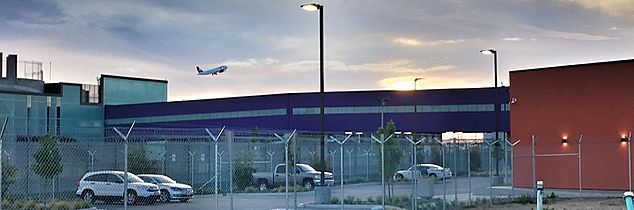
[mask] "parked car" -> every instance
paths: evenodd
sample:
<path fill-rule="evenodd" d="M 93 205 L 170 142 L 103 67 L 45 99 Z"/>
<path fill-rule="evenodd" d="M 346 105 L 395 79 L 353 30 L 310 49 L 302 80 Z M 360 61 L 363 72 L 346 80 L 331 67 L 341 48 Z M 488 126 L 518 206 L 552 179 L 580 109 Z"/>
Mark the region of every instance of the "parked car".
<path fill-rule="evenodd" d="M 150 183 L 157 184 L 160 189 L 160 194 L 159 201 L 165 203 L 169 202 L 173 199 L 176 199 L 182 202 L 186 202 L 193 197 L 193 191 L 190 185 L 178 183 L 169 177 L 168 176 L 152 174 L 141 174 L 137 176 L 144 181 Z"/>
<path fill-rule="evenodd" d="M 289 167 L 289 185 L 300 184 L 307 189 L 311 190 L 314 188 L 314 184 L 321 182 L 321 172 L 316 170 L 308 164 L 297 164 L 295 170 L 291 167 Z M 252 182 L 254 185 L 262 191 L 268 188 L 272 188 L 276 186 L 285 186 L 285 164 L 278 164 L 276 167 L 274 172 L 257 172 L 252 174 L 253 177 Z M 325 180 L 324 180 L 327 185 L 334 185 L 334 180 L 331 172 L 324 172 Z M 292 183 L 294 179 L 299 183 Z"/>
<path fill-rule="evenodd" d="M 440 166 L 433 164 L 417 164 L 416 167 L 413 166 L 405 170 L 400 170 L 395 173 L 393 177 L 394 180 L 412 180 L 413 174 L 415 174 L 417 170 L 421 177 L 428 177 L 438 179 L 448 179 L 452 177 L 452 171 L 448 168 L 444 168 Z M 416 170 L 413 169 L 416 168 Z"/>
<path fill-rule="evenodd" d="M 110 203 L 122 200 L 124 196 L 123 190 L 124 188 L 124 171 L 98 171 L 96 172 L 88 172 L 78 181 L 76 195 L 85 201 L 93 203 L 97 200 L 101 200 Z M 144 182 L 142 179 L 131 173 L 127 173 L 127 180 L 128 184 L 127 195 L 127 204 L 134 204 L 140 201 L 145 201 L 149 203 L 154 203 L 159 197 L 159 187 L 155 184 Z"/>

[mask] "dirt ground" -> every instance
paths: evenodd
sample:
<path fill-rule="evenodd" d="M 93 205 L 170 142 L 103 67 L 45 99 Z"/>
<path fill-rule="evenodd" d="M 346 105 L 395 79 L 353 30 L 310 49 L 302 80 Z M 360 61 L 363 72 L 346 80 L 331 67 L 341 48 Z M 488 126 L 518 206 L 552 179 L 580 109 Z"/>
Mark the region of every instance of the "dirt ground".
<path fill-rule="evenodd" d="M 549 204 L 544 204 L 544 209 L 565 210 L 583 209 L 586 210 L 621 210 L 626 209 L 624 200 L 621 198 L 584 198 L 583 202 L 578 199 L 558 198 L 553 202 Z M 536 208 L 535 204 L 528 204 L 524 205 L 520 204 L 507 204 L 505 205 L 495 205 L 492 207 L 484 207 L 472 208 L 475 209 L 481 210 L 488 209 L 513 210 L 530 210 Z"/>

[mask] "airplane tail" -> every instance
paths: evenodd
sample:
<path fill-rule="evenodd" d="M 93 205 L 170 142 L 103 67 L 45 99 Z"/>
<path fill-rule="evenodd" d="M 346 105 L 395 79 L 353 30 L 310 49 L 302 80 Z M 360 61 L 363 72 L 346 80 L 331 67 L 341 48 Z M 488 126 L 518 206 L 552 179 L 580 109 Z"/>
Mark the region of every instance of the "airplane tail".
<path fill-rule="evenodd" d="M 198 73 L 202 73 L 204 71 L 199 68 L 201 67 L 196 66 L 196 69 Z"/>

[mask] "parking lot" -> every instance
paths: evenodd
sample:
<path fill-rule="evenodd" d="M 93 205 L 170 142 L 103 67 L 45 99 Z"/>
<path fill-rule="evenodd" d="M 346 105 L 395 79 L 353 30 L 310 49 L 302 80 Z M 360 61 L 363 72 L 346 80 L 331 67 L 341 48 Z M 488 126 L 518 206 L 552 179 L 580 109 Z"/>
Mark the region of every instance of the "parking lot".
<path fill-rule="evenodd" d="M 285 208 L 285 193 L 236 193 L 233 197 L 234 209 L 281 209 Z M 215 195 L 200 195 L 195 197 L 186 203 L 175 202 L 167 203 L 158 203 L 150 205 L 139 205 L 129 206 L 129 209 L 171 209 L 206 210 L 215 208 Z M 374 197 L 381 196 L 381 182 L 373 182 L 371 183 L 365 183 L 346 185 L 344 187 L 345 196 L 352 195 L 359 198 L 366 198 L 370 196 Z M 446 181 L 447 200 L 454 200 L 454 185 L 457 180 L 457 193 L 463 195 L 469 192 L 467 178 L 465 177 L 459 177 L 456 179 L 451 179 Z M 394 185 L 393 191 L 394 195 L 411 195 L 412 190 L 410 182 L 399 182 Z M 297 192 L 297 204 L 312 202 L 314 199 L 314 193 L 312 192 Z M 472 177 L 471 184 L 473 189 L 480 188 L 488 186 L 489 177 Z M 219 199 L 219 209 L 230 209 L 230 197 L 228 194 L 224 196 L 222 194 Z M 434 185 L 436 198 L 442 198 L 443 194 L 443 181 L 436 181 Z M 98 203 L 94 206 L 101 209 L 123 209 L 123 204 L 113 205 L 106 205 L 103 203 Z M 332 196 L 340 196 L 339 186 L 337 185 L 332 187 Z M 294 206 L 295 200 L 294 193 L 290 192 L 289 199 L 289 206 Z"/>

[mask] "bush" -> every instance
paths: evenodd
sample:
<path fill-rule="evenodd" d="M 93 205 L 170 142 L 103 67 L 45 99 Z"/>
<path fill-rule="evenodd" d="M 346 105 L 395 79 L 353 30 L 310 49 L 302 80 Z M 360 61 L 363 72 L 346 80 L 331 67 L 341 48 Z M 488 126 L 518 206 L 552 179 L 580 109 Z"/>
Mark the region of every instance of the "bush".
<path fill-rule="evenodd" d="M 53 210 L 67 210 L 74 209 L 72 204 L 66 201 L 58 200 L 52 200 L 50 203 L 50 209 Z"/>
<path fill-rule="evenodd" d="M 244 151 L 239 153 L 234 162 L 235 169 L 234 172 L 233 180 L 237 186 L 237 190 L 240 191 L 251 185 L 252 180 L 253 176 L 251 174 L 255 172 L 255 168 L 253 166 L 253 159 L 250 152 Z"/>
<path fill-rule="evenodd" d="M 134 174 L 158 174 L 160 171 L 160 161 L 151 159 L 148 157 L 146 149 L 143 147 L 135 150 L 128 155 L 129 168 L 128 171 Z"/>
<path fill-rule="evenodd" d="M 7 199 L 8 195 L 9 195 L 8 190 L 9 188 L 14 182 L 13 178 L 16 174 L 18 169 L 14 165 L 10 164 L 8 160 L 2 158 L 2 200 Z"/>
<path fill-rule="evenodd" d="M 536 203 L 535 198 L 534 196 L 528 195 L 522 195 L 514 200 L 513 199 L 513 203 L 526 204 L 534 204 Z"/>
<path fill-rule="evenodd" d="M 372 196 L 369 196 L 367 199 L 368 204 L 375 204 L 376 202 L 373 198 Z"/>
<path fill-rule="evenodd" d="M 244 192 L 248 193 L 252 193 L 259 192 L 259 190 L 252 186 L 249 186 L 245 188 L 244 191 Z"/>
<path fill-rule="evenodd" d="M 202 188 L 204 189 L 199 189 L 194 191 L 194 195 L 204 195 L 213 194 L 215 193 L 215 189 L 213 188 Z M 219 189 L 218 192 L 219 194 L 223 194 L 225 193 L 223 189 Z"/>
<path fill-rule="evenodd" d="M 347 196 L 344 200 L 344 204 L 353 204 L 355 199 L 355 197 L 353 196 Z"/>
<path fill-rule="evenodd" d="M 340 201 L 338 197 L 331 197 L 330 202 L 332 204 L 340 204 Z"/>
<path fill-rule="evenodd" d="M 21 200 L 16 202 L 14 208 L 15 206 L 15 209 L 36 210 L 44 210 L 45 208 L 44 204 L 42 204 L 39 200 L 35 199 L 29 199 L 25 200 Z"/>
<path fill-rule="evenodd" d="M 92 204 L 81 199 L 77 199 L 71 204 L 73 204 L 73 208 L 75 209 L 79 209 L 90 208 L 92 207 Z"/>

